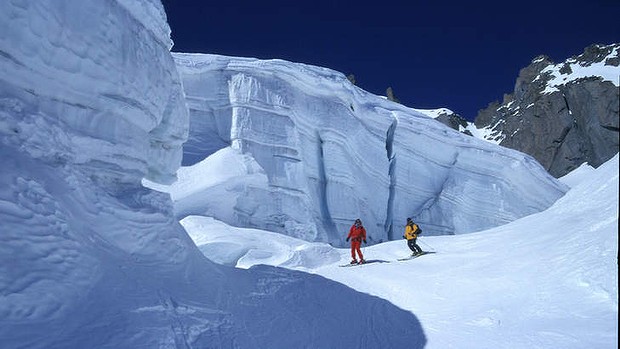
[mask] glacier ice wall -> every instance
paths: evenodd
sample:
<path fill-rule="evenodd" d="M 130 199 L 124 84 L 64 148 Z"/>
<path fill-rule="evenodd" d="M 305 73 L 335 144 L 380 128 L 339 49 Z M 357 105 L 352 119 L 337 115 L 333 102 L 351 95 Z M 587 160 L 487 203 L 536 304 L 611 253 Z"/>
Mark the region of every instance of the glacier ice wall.
<path fill-rule="evenodd" d="M 170 196 L 142 187 L 143 177 L 163 184 L 173 181 L 181 160 L 181 147 L 188 130 L 188 115 L 178 74 L 169 50 L 171 38 L 160 1 L 41 0 L 0 2 L 0 206 L 0 346 L 4 348 L 169 348 L 344 347 L 351 345 L 361 348 L 424 346 L 426 336 L 414 315 L 383 301 L 318 276 L 265 267 L 248 271 L 216 266 L 202 256 L 173 215 Z M 328 321 L 318 321 L 315 312 L 317 308 Z M 378 332 L 369 336 L 368 326 Z"/>
<path fill-rule="evenodd" d="M 190 135 L 184 151 L 184 165 L 193 165 L 226 146 L 253 156 L 267 176 L 269 185 L 231 188 L 230 194 L 237 202 L 228 210 L 234 214 L 218 215 L 204 207 L 214 206 L 219 198 L 203 195 L 203 209 L 195 201 L 189 206 L 178 200 L 179 215 L 196 214 L 212 215 L 230 224 L 272 230 L 308 240 L 339 242 L 357 216 L 363 220 L 373 242 L 400 238 L 406 216 L 418 220 L 428 234 L 448 234 L 472 232 L 499 225 L 546 208 L 565 192 L 566 188 L 558 183 L 528 156 L 462 135 L 425 116 L 419 112 L 366 92 L 354 86 L 340 73 L 324 68 L 276 60 L 263 60 L 199 54 L 173 53 L 181 75 L 190 113 Z"/>
<path fill-rule="evenodd" d="M 0 201 L 0 261 L 2 297 L 0 304 L 0 317 L 6 320 L 42 320 L 55 317 L 70 307 L 66 299 L 79 299 L 97 282 L 102 268 L 92 246 L 99 243 L 116 252 L 137 258 L 168 259 L 172 263 L 186 259 L 188 243 L 169 214 L 171 210 L 167 197 L 141 187 L 144 176 L 160 182 L 173 181 L 182 157 L 181 147 L 188 133 L 188 115 L 178 74 L 169 51 L 170 39 L 160 2 L 110 2 L 86 1 L 76 4 L 69 1 L 43 1 L 31 2 L 5 1 L 0 4 L 0 157 L 2 163 Z M 162 248 L 152 248 L 156 241 Z"/>
<path fill-rule="evenodd" d="M 5 2 L 1 4 L 0 38 L 3 82 L 0 89 L 3 110 L 20 114 L 18 119 L 3 122 L 3 129 L 22 143 L 21 149 L 33 156 L 78 165 L 99 181 L 118 184 L 133 183 L 145 176 L 157 181 L 172 182 L 181 159 L 181 147 L 187 136 L 187 113 L 177 73 L 169 53 L 170 42 L 168 25 L 161 20 L 166 17 L 160 3 L 121 1 L 104 6 L 92 1 L 79 6 L 51 1 L 21 3 Z M 53 147 L 40 143 L 42 139 L 56 143 Z M 132 21 L 132 31 L 128 33 L 124 25 Z M 54 128 L 53 136 L 41 134 Z M 143 64 L 147 61 L 162 64 Z"/>

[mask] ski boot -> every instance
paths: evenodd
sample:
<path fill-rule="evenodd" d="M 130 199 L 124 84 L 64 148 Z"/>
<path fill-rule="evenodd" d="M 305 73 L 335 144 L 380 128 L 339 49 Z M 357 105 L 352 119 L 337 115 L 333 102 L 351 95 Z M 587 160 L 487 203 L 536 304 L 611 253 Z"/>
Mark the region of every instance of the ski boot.
<path fill-rule="evenodd" d="M 355 264 L 358 264 L 358 261 L 354 259 L 355 260 L 353 260 L 349 263 L 353 265 Z"/>
<path fill-rule="evenodd" d="M 358 264 L 360 264 L 360 265 L 365 263 L 367 262 L 363 259 L 361 259 Z"/>

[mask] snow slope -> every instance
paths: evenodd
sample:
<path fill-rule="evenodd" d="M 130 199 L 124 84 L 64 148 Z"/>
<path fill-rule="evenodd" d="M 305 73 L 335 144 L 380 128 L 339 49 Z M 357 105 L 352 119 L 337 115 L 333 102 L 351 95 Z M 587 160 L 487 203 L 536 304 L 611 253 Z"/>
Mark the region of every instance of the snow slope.
<path fill-rule="evenodd" d="M 559 180 L 568 186 L 573 187 L 578 184 L 586 178 L 595 173 L 596 169 L 587 163 L 583 163 L 583 164 L 563 177 L 560 177 Z"/>
<path fill-rule="evenodd" d="M 421 237 L 418 241 L 423 249 L 437 252 L 408 261 L 397 263 L 396 259 L 410 254 L 404 240 L 388 242 L 365 248 L 366 259 L 374 263 L 352 268 L 341 268 L 337 265 L 349 262 L 349 251 L 315 243 L 308 243 L 272 233 L 229 227 L 210 218 L 194 216 L 185 218 L 182 223 L 204 254 L 215 261 L 244 268 L 259 264 L 276 265 L 318 274 L 337 281 L 363 292 L 383 298 L 417 315 L 428 338 L 427 348 L 616 348 L 618 337 L 618 154 L 612 160 L 592 172 L 583 167 L 571 174 L 572 189 L 549 209 L 490 230 L 465 235 Z"/>

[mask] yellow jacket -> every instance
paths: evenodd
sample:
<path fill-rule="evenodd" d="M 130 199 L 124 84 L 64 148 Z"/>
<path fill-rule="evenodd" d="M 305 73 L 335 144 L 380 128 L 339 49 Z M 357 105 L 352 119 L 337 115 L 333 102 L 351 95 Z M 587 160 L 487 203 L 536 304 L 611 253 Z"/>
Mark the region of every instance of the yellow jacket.
<path fill-rule="evenodd" d="M 419 228 L 418 228 L 417 224 L 414 223 L 413 225 L 406 225 L 405 230 L 405 237 L 407 240 L 416 239 Z"/>

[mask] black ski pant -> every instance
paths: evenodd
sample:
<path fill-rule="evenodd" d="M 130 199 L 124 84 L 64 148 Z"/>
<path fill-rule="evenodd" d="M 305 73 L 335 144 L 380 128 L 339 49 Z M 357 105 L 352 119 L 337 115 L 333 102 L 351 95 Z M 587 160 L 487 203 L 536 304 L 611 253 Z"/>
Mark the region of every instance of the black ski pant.
<path fill-rule="evenodd" d="M 408 246 L 413 252 L 417 253 L 421 253 L 423 252 L 422 250 L 416 243 L 417 238 L 412 239 L 408 240 L 407 241 Z"/>

